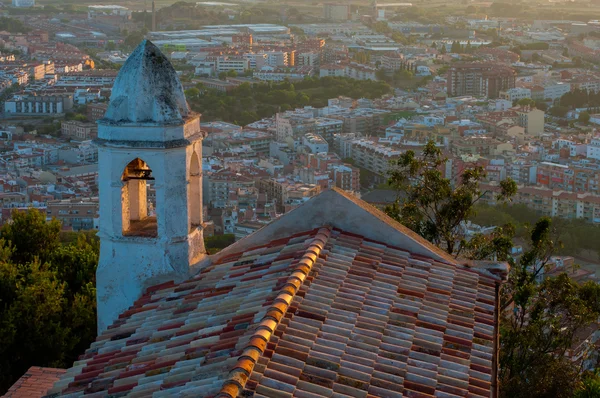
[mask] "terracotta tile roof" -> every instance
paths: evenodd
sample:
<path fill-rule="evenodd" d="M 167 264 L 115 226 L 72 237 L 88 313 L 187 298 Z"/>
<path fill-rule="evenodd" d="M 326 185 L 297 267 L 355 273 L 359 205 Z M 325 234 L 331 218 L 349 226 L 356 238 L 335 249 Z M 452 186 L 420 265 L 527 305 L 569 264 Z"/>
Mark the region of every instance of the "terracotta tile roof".
<path fill-rule="evenodd" d="M 242 253 L 228 254 L 190 279 L 180 284 L 168 283 L 153 287 L 116 321 L 86 352 L 49 392 L 58 395 L 76 396 L 86 394 L 120 396 L 273 397 L 424 397 L 489 396 L 492 381 L 495 323 L 495 278 L 463 266 L 430 259 L 372 241 L 357 235 L 326 227 L 275 240 Z"/>
<path fill-rule="evenodd" d="M 44 396 L 46 393 L 66 370 L 65 369 L 47 368 L 34 366 L 29 368 L 23 376 L 13 384 L 3 397 L 6 398 L 38 398 Z"/>

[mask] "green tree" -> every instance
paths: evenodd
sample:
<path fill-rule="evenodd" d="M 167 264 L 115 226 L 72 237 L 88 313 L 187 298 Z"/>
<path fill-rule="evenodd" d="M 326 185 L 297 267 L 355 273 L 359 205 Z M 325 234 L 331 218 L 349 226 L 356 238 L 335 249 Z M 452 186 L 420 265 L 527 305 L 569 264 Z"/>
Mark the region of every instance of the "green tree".
<path fill-rule="evenodd" d="M 578 123 L 579 122 L 586 125 L 590 122 L 590 118 L 591 118 L 589 113 L 585 111 L 581 112 L 580 112 L 578 119 Z"/>
<path fill-rule="evenodd" d="M 449 179 L 444 178 L 442 172 L 447 160 L 433 141 L 429 141 L 423 149 L 420 158 L 411 150 L 403 154 L 396 160 L 392 162 L 388 183 L 392 187 L 402 193 L 394 204 L 386 207 L 386 213 L 436 245 L 441 247 L 450 254 L 459 255 L 464 245 L 460 226 L 473 212 L 474 206 L 486 193 L 479 190 L 479 183 L 485 176 L 483 168 L 478 166 L 465 169 L 455 187 Z M 502 200 L 509 198 L 516 193 L 516 183 L 511 180 L 506 180 L 501 183 L 502 191 L 498 198 Z"/>
<path fill-rule="evenodd" d="M 186 98 L 190 101 L 194 101 L 197 100 L 200 94 L 200 90 L 198 88 L 194 87 L 193 87 L 186 90 L 185 89 L 185 94 Z"/>
<path fill-rule="evenodd" d="M 138 46 L 140 42 L 144 39 L 144 33 L 140 31 L 136 31 L 129 34 L 124 40 L 124 45 L 128 48 L 134 48 Z"/>
<path fill-rule="evenodd" d="M 583 375 L 583 379 L 581 383 L 577 389 L 574 394 L 574 398 L 595 398 L 600 397 L 600 377 L 599 370 L 593 373 L 589 372 Z"/>
<path fill-rule="evenodd" d="M 564 273 L 539 279 L 549 270 L 548 266 L 550 259 L 557 247 L 557 243 L 553 238 L 555 231 L 549 218 L 545 217 L 539 220 L 531 230 L 529 248 L 517 262 L 511 260 L 512 268 L 508 282 L 503 286 L 501 302 L 501 323 L 500 380 L 503 397 L 571 397 L 581 377 L 580 368 L 565 355 L 575 342 L 576 333 L 596 321 L 600 313 L 600 286 L 592 282 L 579 285 Z"/>
<path fill-rule="evenodd" d="M 535 102 L 535 107 L 540 110 L 544 111 L 544 112 L 548 110 L 548 106 L 545 101 L 538 100 L 536 101 Z"/>
<path fill-rule="evenodd" d="M 24 212 L 13 212 L 11 222 L 4 225 L 0 231 L 0 394 L 4 391 L 32 365 L 41 366 L 63 367 L 70 366 L 80 353 L 92 343 L 96 335 L 95 272 L 98 260 L 99 247 L 97 239 L 78 234 L 74 241 L 61 242 L 60 225 L 55 219 L 47 223 L 45 215 L 34 209 Z"/>
<path fill-rule="evenodd" d="M 557 231 L 549 218 L 539 219 L 529 233 L 525 252 L 516 260 L 511 255 L 516 228 L 510 224 L 511 218 L 497 218 L 494 222 L 508 222 L 488 235 L 478 234 L 467 242 L 461 235 L 458 227 L 468 218 L 473 216 L 475 203 L 485 194 L 478 189 L 479 182 L 485 175 L 480 167 L 467 168 L 454 184 L 443 177 L 441 171 L 445 163 L 440 150 L 430 141 L 419 156 L 409 150 L 392 163 L 389 185 L 397 189 L 399 198 L 395 204 L 386 208 L 388 214 L 450 254 L 478 260 L 508 261 L 512 267 L 508 279 L 502 288 L 500 302 L 500 396 L 509 398 L 546 397 L 572 397 L 574 390 L 586 398 L 595 389 L 594 380 L 583 380 L 578 366 L 565 355 L 575 342 L 577 333 L 597 320 L 600 315 L 600 285 L 590 281 L 580 286 L 563 272 L 549 274 L 551 257 L 560 246 L 555 237 Z M 516 192 L 516 184 L 508 179 L 501 183 L 500 201 L 509 198 Z"/>
<path fill-rule="evenodd" d="M 569 109 L 567 107 L 563 106 L 552 106 L 548 111 L 552 116 L 559 117 L 565 117 L 569 111 Z"/>
<path fill-rule="evenodd" d="M 530 98 L 523 98 L 517 101 L 517 105 L 522 106 L 527 106 L 534 107 L 536 103 L 535 101 Z"/>
<path fill-rule="evenodd" d="M 460 53 L 462 50 L 461 46 L 459 41 L 454 41 L 452 44 L 450 52 L 453 53 Z"/>

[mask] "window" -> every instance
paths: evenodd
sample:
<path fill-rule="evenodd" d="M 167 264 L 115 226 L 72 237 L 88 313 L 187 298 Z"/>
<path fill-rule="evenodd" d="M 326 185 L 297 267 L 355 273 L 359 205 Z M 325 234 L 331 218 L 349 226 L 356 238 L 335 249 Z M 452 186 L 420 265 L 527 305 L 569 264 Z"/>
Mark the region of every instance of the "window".
<path fill-rule="evenodd" d="M 150 214 L 148 207 L 148 182 L 155 180 L 152 176 L 152 171 L 147 164 L 143 160 L 136 158 L 127 165 L 122 176 L 122 218 L 123 234 L 129 236 L 154 237 L 158 235 L 157 221 L 156 217 Z"/>

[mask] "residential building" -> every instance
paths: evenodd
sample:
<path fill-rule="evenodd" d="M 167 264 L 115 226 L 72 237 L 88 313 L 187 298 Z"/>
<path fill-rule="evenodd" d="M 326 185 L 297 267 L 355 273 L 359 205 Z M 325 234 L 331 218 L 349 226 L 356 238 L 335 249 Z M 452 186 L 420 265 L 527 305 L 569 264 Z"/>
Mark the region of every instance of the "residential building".
<path fill-rule="evenodd" d="M 276 205 L 277 211 L 281 213 L 285 213 L 297 207 L 306 202 L 311 198 L 319 194 L 321 190 L 319 185 L 313 184 L 300 183 L 284 178 L 271 178 L 259 180 L 257 184 L 260 192 L 266 194 L 268 200 L 274 200 Z"/>
<path fill-rule="evenodd" d="M 315 154 L 317 153 L 328 152 L 329 146 L 327 142 L 324 138 L 317 134 L 310 133 L 306 133 L 302 139 L 302 144 L 310 150 L 310 152 Z"/>
<path fill-rule="evenodd" d="M 212 207 L 219 208 L 225 208 L 227 206 L 231 192 L 235 192 L 239 189 L 248 189 L 255 186 L 255 181 L 248 177 L 228 169 L 223 169 L 219 171 L 212 173 L 207 176 L 208 182 L 208 192 L 206 192 L 208 198 L 208 202 Z"/>
<path fill-rule="evenodd" d="M 61 222 L 63 230 L 72 230 L 76 231 L 85 230 L 97 229 L 99 216 L 99 201 L 97 196 L 92 198 L 74 198 L 62 200 L 49 201 L 47 205 L 47 219 L 55 218 Z"/>
<path fill-rule="evenodd" d="M 249 69 L 249 63 L 248 59 L 242 56 L 220 56 L 216 58 L 216 69 L 217 73 L 223 72 L 227 72 L 232 70 L 241 73 Z"/>
<path fill-rule="evenodd" d="M 68 121 L 63 121 L 61 124 L 61 132 L 63 136 L 73 138 L 81 141 L 95 139 L 97 136 L 97 125 L 94 123 L 89 123 L 73 120 Z"/>
<path fill-rule="evenodd" d="M 35 6 L 35 0 L 12 0 L 12 5 L 13 7 L 22 8 L 26 8 Z"/>
<path fill-rule="evenodd" d="M 344 159 L 349 158 L 353 159 L 354 165 L 368 170 L 381 176 L 386 176 L 388 171 L 391 166 L 390 161 L 398 158 L 402 153 L 402 151 L 391 146 L 381 144 L 376 141 L 365 139 L 357 139 L 353 138 L 353 134 L 341 134 L 336 137 L 336 146 L 341 149 L 339 155 Z"/>
<path fill-rule="evenodd" d="M 518 119 L 518 125 L 525 129 L 525 134 L 529 136 L 538 136 L 544 132 L 544 126 L 545 124 L 544 119 L 545 115 L 544 111 L 537 109 L 534 107 L 521 107 L 515 109 Z"/>
<path fill-rule="evenodd" d="M 587 158 L 593 159 L 600 160 L 600 138 L 594 138 L 588 143 L 587 148 Z"/>
<path fill-rule="evenodd" d="M 514 69 L 508 66 L 502 64 L 486 63 L 453 64 L 448 71 L 447 88 L 448 95 L 452 97 L 457 96 L 471 96 L 493 98 L 498 98 L 501 91 L 505 91 L 515 87 L 516 77 L 516 73 Z"/>
<path fill-rule="evenodd" d="M 511 102 L 517 101 L 526 98 L 531 98 L 532 94 L 530 89 L 518 87 L 514 87 L 507 90 L 501 91 L 499 94 L 499 98 L 507 100 Z"/>
<path fill-rule="evenodd" d="M 108 104 L 106 103 L 92 103 L 87 105 L 87 117 L 91 122 L 95 122 L 98 120 L 103 118 L 108 108 Z"/>
<path fill-rule="evenodd" d="M 65 113 L 73 108 L 73 95 L 71 94 L 43 95 L 29 94 L 16 94 L 5 102 L 4 109 L 5 113 L 9 114 L 32 115 L 45 114 L 49 115 Z"/>
<path fill-rule="evenodd" d="M 576 193 L 542 187 L 537 187 L 519 186 L 517 193 L 511 200 L 511 204 L 523 204 L 543 216 L 556 217 L 570 219 L 583 219 L 591 223 L 600 224 L 600 196 L 589 193 Z M 489 185 L 483 184 L 480 189 L 489 192 L 484 196 L 483 200 L 490 204 L 496 204 L 495 196 L 499 189 L 499 184 Z"/>

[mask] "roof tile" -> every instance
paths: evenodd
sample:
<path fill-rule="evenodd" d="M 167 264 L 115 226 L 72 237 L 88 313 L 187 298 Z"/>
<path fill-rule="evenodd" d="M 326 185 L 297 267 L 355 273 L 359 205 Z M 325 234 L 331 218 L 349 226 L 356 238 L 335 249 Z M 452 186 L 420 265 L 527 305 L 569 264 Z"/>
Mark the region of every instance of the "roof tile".
<path fill-rule="evenodd" d="M 456 264 L 444 263 L 365 239 L 359 235 L 321 227 L 244 251 L 227 255 L 183 283 L 169 282 L 154 286 L 117 320 L 55 385 L 53 392 L 79 395 L 93 393 L 138 396 L 193 396 L 234 398 L 240 395 L 260 397 L 414 397 L 489 396 L 492 370 L 495 299 L 495 281 L 485 274 Z"/>

